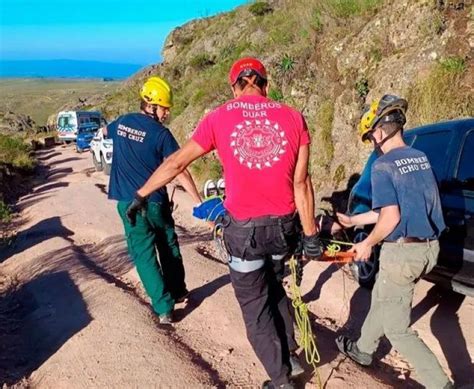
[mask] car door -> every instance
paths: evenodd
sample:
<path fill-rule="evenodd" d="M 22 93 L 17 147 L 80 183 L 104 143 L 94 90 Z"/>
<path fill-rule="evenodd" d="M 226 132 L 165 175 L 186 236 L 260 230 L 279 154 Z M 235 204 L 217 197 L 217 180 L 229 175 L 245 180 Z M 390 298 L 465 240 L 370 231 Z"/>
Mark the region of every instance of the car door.
<path fill-rule="evenodd" d="M 100 144 L 101 146 L 103 136 L 102 129 L 100 128 L 95 135 L 91 143 L 91 150 L 93 153 L 95 158 L 99 163 L 100 159 Z"/>
<path fill-rule="evenodd" d="M 452 282 L 452 288 L 466 294 L 466 288 L 474 288 L 474 128 L 467 131 L 462 138 L 460 147 L 455 159 L 453 176 L 441 183 L 441 195 L 447 230 L 443 236 L 443 250 L 440 256 L 440 264 L 446 266 L 455 264 L 455 272 Z M 467 294 L 473 295 L 474 289 Z"/>

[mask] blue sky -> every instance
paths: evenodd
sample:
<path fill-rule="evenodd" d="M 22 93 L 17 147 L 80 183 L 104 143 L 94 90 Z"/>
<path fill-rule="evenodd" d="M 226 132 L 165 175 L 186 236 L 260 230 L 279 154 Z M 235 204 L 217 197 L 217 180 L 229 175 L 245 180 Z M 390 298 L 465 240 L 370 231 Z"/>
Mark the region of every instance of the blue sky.
<path fill-rule="evenodd" d="M 170 1 L 156 0 L 80 0 L 0 0 L 0 59 L 8 60 L 31 59 L 71 59 L 108 61 L 139 64 L 144 65 L 158 62 L 164 40 L 172 29 L 192 19 L 209 16 L 232 9 L 239 5 L 246 4 L 249 0 L 174 0 Z"/>

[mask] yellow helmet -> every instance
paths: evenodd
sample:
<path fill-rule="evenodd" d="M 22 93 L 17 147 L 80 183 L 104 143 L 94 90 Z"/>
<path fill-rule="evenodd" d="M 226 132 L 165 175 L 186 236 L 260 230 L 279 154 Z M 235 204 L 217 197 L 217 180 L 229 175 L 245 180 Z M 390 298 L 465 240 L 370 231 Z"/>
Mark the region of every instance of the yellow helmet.
<path fill-rule="evenodd" d="M 359 133 L 364 143 L 370 143 L 369 136 L 375 128 L 377 124 L 384 123 L 395 122 L 399 123 L 403 126 L 406 122 L 406 113 L 408 106 L 408 104 L 406 100 L 394 95 L 385 95 L 379 100 L 374 100 L 364 112 L 360 121 L 359 128 Z"/>
<path fill-rule="evenodd" d="M 154 76 L 148 79 L 141 88 L 140 95 L 142 99 L 150 104 L 159 105 L 163 107 L 170 108 L 173 104 L 172 93 L 170 85 L 166 81 L 159 77 Z"/>

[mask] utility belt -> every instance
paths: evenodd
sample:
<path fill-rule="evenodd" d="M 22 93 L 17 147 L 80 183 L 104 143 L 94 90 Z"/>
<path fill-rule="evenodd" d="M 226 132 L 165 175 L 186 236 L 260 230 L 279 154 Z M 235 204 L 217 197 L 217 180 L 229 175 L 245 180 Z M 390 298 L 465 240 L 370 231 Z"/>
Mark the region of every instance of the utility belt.
<path fill-rule="evenodd" d="M 221 221 L 223 228 L 224 243 L 227 251 L 231 256 L 247 260 L 254 260 L 263 259 L 272 255 L 287 255 L 294 252 L 298 243 L 301 230 L 299 216 L 295 213 L 290 215 L 278 216 L 267 216 L 242 220 L 238 220 L 234 218 L 229 214 L 225 215 Z"/>

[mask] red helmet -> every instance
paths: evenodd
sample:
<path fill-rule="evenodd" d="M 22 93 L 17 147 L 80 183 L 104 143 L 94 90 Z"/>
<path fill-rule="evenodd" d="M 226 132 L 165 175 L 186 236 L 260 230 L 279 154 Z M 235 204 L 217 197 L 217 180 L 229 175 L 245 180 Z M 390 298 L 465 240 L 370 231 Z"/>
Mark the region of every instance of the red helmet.
<path fill-rule="evenodd" d="M 258 59 L 251 57 L 246 57 L 238 60 L 233 64 L 230 70 L 229 75 L 229 81 L 232 86 L 236 83 L 239 77 L 250 76 L 254 72 L 258 74 L 261 77 L 266 80 L 267 76 L 266 70 L 264 66 Z"/>

